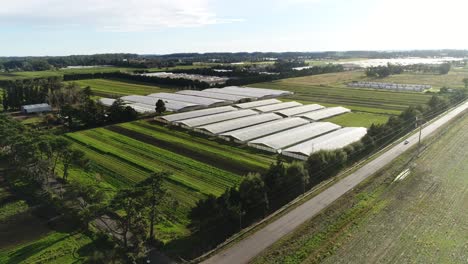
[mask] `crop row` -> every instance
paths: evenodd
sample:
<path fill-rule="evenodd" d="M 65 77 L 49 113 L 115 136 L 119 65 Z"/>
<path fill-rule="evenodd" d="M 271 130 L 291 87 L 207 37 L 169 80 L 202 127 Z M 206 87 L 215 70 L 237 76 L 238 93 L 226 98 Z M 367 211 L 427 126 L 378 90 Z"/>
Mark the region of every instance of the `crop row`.
<path fill-rule="evenodd" d="M 142 142 L 105 129 L 95 129 L 69 134 L 70 137 L 89 146 L 98 150 L 103 153 L 110 154 L 124 160 L 133 165 L 148 171 L 167 171 L 172 172 L 170 179 L 178 183 L 186 186 L 198 192 L 205 194 L 212 194 L 219 195 L 227 188 L 235 185 L 239 183 L 240 177 L 234 174 L 219 169 L 204 163 L 199 162 L 189 158 Z"/>
<path fill-rule="evenodd" d="M 248 172 L 265 170 L 274 161 L 272 157 L 267 155 L 262 155 L 249 149 L 242 149 L 224 144 L 220 144 L 212 140 L 208 140 L 202 137 L 197 136 L 193 136 L 185 132 L 181 132 L 145 121 L 136 121 L 138 122 L 125 123 L 118 126 L 134 133 L 136 138 L 142 134 L 153 139 L 156 143 L 159 141 L 164 141 L 161 147 L 169 149 L 177 149 L 177 153 L 182 153 L 195 159 L 208 162 L 223 169 L 239 174 L 245 174 Z"/>

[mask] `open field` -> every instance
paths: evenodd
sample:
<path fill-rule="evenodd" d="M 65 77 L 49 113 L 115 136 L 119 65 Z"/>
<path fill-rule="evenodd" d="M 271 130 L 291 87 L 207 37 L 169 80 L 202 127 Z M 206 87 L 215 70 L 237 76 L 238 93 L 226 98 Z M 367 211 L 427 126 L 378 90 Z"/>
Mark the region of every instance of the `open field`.
<path fill-rule="evenodd" d="M 467 258 L 467 227 L 466 192 L 468 188 L 468 180 L 466 172 L 468 168 L 468 156 L 464 142 L 468 141 L 468 114 L 463 115 L 427 141 L 433 142 L 426 151 L 418 158 L 411 160 L 417 149 L 404 154 L 371 179 L 340 199 L 315 218 L 305 223 L 293 233 L 284 238 L 255 259 L 252 263 L 465 263 Z M 411 168 L 411 174 L 401 181 L 394 181 L 395 177 L 407 168 Z"/>
<path fill-rule="evenodd" d="M 90 86 L 94 94 L 98 96 L 107 97 L 115 97 L 129 95 L 147 95 L 152 93 L 163 92 L 173 92 L 173 89 L 165 89 L 157 86 L 138 84 L 130 82 L 117 80 L 103 79 L 87 79 L 89 80 L 84 80 L 72 81 L 83 87 Z"/>
<path fill-rule="evenodd" d="M 165 220 L 156 226 L 159 239 L 167 242 L 191 234 L 186 226 L 190 223 L 187 217 L 188 213 L 197 201 L 209 194 L 220 195 L 228 188 L 239 184 L 241 176 L 251 171 L 262 171 L 274 162 L 274 157 L 259 154 L 255 152 L 223 144 L 184 132 L 166 128 L 151 122 L 141 121 L 66 134 L 74 143 L 75 147 L 85 152 L 88 158 L 93 162 L 93 168 L 99 175 L 95 175 L 78 170 L 72 170 L 69 179 L 91 183 L 98 183 L 103 190 L 109 191 L 111 195 L 121 188 L 130 186 L 144 179 L 153 171 L 167 171 L 173 173 L 166 181 L 165 185 L 171 195 L 178 205 L 164 208 Z"/>
<path fill-rule="evenodd" d="M 369 128 L 373 124 L 382 124 L 387 122 L 389 117 L 388 115 L 371 113 L 355 111 L 355 112 L 348 113 L 330 118 L 323 120 L 337 124 L 344 127 L 352 127 L 352 126 Z"/>
<path fill-rule="evenodd" d="M 352 89 L 345 86 L 345 83 L 355 80 L 363 80 L 365 77 L 363 72 L 352 71 L 354 72 L 345 72 L 325 74 L 294 78 L 284 79 L 271 82 L 253 84 L 250 86 L 257 87 L 288 90 L 296 93 L 288 99 L 309 103 L 316 103 L 323 104 L 327 106 L 336 105 L 347 107 L 355 111 L 390 115 L 399 113 L 411 105 L 425 104 L 430 98 L 430 95 L 419 93 L 409 93 L 364 89 Z"/>
<path fill-rule="evenodd" d="M 452 69 L 449 73 L 445 75 L 433 74 L 415 74 L 407 73 L 396 75 L 392 75 L 388 77 L 382 78 L 366 78 L 367 81 L 390 82 L 396 83 L 411 84 L 428 84 L 433 86 L 433 89 L 437 90 L 445 86 L 451 88 L 464 88 L 463 78 L 468 78 L 468 69 Z"/>

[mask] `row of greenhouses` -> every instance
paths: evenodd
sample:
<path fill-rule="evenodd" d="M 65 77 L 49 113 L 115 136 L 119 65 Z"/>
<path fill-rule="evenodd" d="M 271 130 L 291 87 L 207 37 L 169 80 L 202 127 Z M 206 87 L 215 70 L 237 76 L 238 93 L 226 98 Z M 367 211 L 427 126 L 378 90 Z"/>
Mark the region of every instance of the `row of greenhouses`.
<path fill-rule="evenodd" d="M 156 120 L 168 124 L 182 127 L 205 135 L 218 137 L 225 140 L 247 145 L 253 148 L 273 153 L 277 153 L 297 159 L 306 159 L 310 154 L 320 150 L 341 148 L 358 140 L 366 134 L 366 128 L 344 128 L 333 123 L 319 121 L 338 115 L 350 112 L 350 110 L 342 107 L 332 107 L 326 108 L 317 104 L 304 105 L 297 102 L 282 102 L 276 99 L 267 99 L 244 103 L 168 115 L 157 117 Z M 336 136 L 336 140 L 332 139 Z"/>

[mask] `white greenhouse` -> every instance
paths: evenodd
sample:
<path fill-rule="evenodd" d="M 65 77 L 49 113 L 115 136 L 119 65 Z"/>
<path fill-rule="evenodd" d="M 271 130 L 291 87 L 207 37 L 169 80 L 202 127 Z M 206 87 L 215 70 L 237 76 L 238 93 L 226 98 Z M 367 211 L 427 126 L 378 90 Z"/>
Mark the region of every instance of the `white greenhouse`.
<path fill-rule="evenodd" d="M 283 131 L 289 129 L 304 125 L 310 122 L 302 118 L 296 117 L 291 118 L 287 118 L 265 123 L 236 130 L 231 131 L 221 134 L 220 137 L 224 139 L 229 141 L 233 141 L 239 143 L 244 143 L 250 140 L 257 138 L 262 137 Z"/>
<path fill-rule="evenodd" d="M 210 124 L 224 121 L 238 118 L 255 115 L 259 114 L 255 111 L 251 110 L 237 110 L 239 111 L 235 111 L 229 112 L 216 114 L 212 115 L 204 116 L 188 119 L 177 121 L 175 123 L 183 127 L 191 128 Z"/>
<path fill-rule="evenodd" d="M 237 111 L 238 109 L 231 106 L 221 106 L 223 107 L 218 107 L 192 111 L 162 116 L 157 117 L 156 120 L 167 123 L 198 117 L 211 115 L 221 113 L 229 112 L 233 111 Z"/>
<path fill-rule="evenodd" d="M 249 94 L 257 94 L 263 96 L 270 96 L 274 97 L 279 96 L 284 96 L 294 94 L 290 91 L 278 90 L 262 88 L 246 87 L 233 86 L 229 86 L 227 87 L 222 88 L 222 90 L 243 92 Z"/>
<path fill-rule="evenodd" d="M 232 103 L 230 102 L 226 102 L 225 100 L 221 100 L 209 98 L 179 94 L 173 93 L 154 93 L 147 96 L 167 100 L 173 100 L 177 101 L 190 103 L 207 106 L 208 107 L 220 106 Z"/>
<path fill-rule="evenodd" d="M 268 105 L 277 104 L 281 103 L 281 101 L 276 99 L 269 99 L 265 100 L 262 100 L 250 102 L 238 104 L 233 105 L 241 109 L 248 109 L 263 106 Z"/>
<path fill-rule="evenodd" d="M 129 106 L 135 110 L 136 112 L 144 114 L 145 113 L 154 113 L 155 111 L 155 107 L 152 107 L 149 105 L 144 104 L 140 103 L 132 103 L 130 104 L 126 104 L 126 106 Z"/>
<path fill-rule="evenodd" d="M 274 112 L 285 117 L 289 117 L 314 111 L 319 110 L 324 108 L 325 107 L 317 104 L 310 104 L 306 105 L 290 108 L 277 111 Z"/>
<path fill-rule="evenodd" d="M 222 100 L 229 101 L 233 103 L 237 103 L 245 101 L 250 99 L 250 97 L 248 96 L 233 95 L 227 94 L 216 93 L 204 91 L 190 90 L 182 90 L 175 93 L 179 94 L 195 96 L 207 98 L 217 99 Z"/>
<path fill-rule="evenodd" d="M 39 113 L 48 112 L 52 111 L 52 107 L 49 104 L 45 103 L 40 103 L 42 104 L 37 104 L 25 105 L 21 106 L 21 112 L 24 114 Z"/>
<path fill-rule="evenodd" d="M 112 105 L 115 101 L 115 99 L 107 98 L 101 98 L 98 100 L 102 105 L 107 106 L 108 106 L 108 107 Z"/>
<path fill-rule="evenodd" d="M 204 106 L 191 103 L 184 102 L 172 100 L 167 100 L 161 99 L 165 102 L 165 106 L 168 111 L 187 111 L 199 109 L 204 107 Z M 131 95 L 127 96 L 121 97 L 121 99 L 127 102 L 134 103 L 140 103 L 145 104 L 151 106 L 155 106 L 157 101 L 159 100 L 159 98 L 137 95 Z"/>
<path fill-rule="evenodd" d="M 282 117 L 276 114 L 272 113 L 263 114 L 244 117 L 226 121 L 198 127 L 194 129 L 195 131 L 206 134 L 211 135 L 219 134 L 225 132 L 243 128 L 263 123 L 275 120 L 281 119 Z"/>
<path fill-rule="evenodd" d="M 331 108 L 326 108 L 311 112 L 303 114 L 298 115 L 298 116 L 314 121 L 316 121 L 328 118 L 346 113 L 350 112 L 352 111 L 348 109 L 343 107 L 329 107 Z"/>
<path fill-rule="evenodd" d="M 248 145 L 255 148 L 275 153 L 280 152 L 284 148 L 318 136 L 341 128 L 340 126 L 329 122 L 315 122 L 317 123 L 312 123 L 301 126 L 268 136 L 264 137 L 248 142 Z"/>
<path fill-rule="evenodd" d="M 305 160 L 312 154 L 318 151 L 323 150 L 333 150 L 342 148 L 348 145 L 358 141 L 365 136 L 367 132 L 366 128 L 358 127 L 347 127 L 336 131 L 310 140 L 288 148 L 282 152 L 283 155 L 298 159 Z"/>
<path fill-rule="evenodd" d="M 215 93 L 232 95 L 241 96 L 250 96 L 248 97 L 254 100 L 260 99 L 264 99 L 262 95 L 254 94 L 247 94 L 246 92 L 240 91 L 234 91 L 224 90 L 220 88 L 208 88 L 210 89 L 205 89 L 202 91 L 206 92 Z"/>
<path fill-rule="evenodd" d="M 302 104 L 294 101 L 290 102 L 287 102 L 270 105 L 262 106 L 254 108 L 254 110 L 264 113 L 277 111 L 294 107 L 302 106 Z"/>

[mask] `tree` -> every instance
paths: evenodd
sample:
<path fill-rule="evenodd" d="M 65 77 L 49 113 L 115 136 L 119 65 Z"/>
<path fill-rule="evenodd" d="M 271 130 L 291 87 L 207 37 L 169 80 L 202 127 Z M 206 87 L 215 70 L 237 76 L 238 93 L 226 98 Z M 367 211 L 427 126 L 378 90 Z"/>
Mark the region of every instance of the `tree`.
<path fill-rule="evenodd" d="M 143 200 L 144 192 L 139 188 L 131 188 L 127 189 L 122 189 L 116 194 L 111 202 L 111 210 L 121 210 L 122 214 L 118 219 L 118 225 L 121 230 L 121 234 L 123 241 L 123 245 L 125 249 L 129 249 L 129 238 L 132 237 L 132 244 L 134 247 L 138 247 L 144 239 L 147 225 L 141 208 L 144 208 L 145 201 Z"/>
<path fill-rule="evenodd" d="M 148 216 L 150 223 L 150 229 L 148 237 L 152 241 L 154 238 L 154 226 L 156 222 L 158 208 L 164 201 L 167 192 L 163 185 L 164 178 L 168 178 L 169 174 L 164 172 L 160 172 L 156 173 L 151 173 L 149 177 L 137 185 L 145 192 L 146 199 L 149 203 L 148 202 L 149 209 Z"/>
<path fill-rule="evenodd" d="M 79 219 L 84 228 L 87 229 L 90 222 L 102 212 L 106 206 L 104 202 L 106 199 L 106 193 L 98 188 L 91 184 L 73 182 L 67 186 L 67 192 L 65 193 L 66 203 L 69 204 L 69 209 L 74 211 L 76 215 Z"/>
<path fill-rule="evenodd" d="M 441 75 L 448 74 L 451 68 L 451 64 L 449 63 L 444 63 L 440 65 L 439 68 L 439 72 Z"/>
<path fill-rule="evenodd" d="M 286 195 L 288 201 L 292 200 L 301 194 L 305 193 L 306 187 L 309 183 L 309 176 L 307 171 L 304 167 L 304 163 L 297 162 L 293 162 L 288 168 L 287 166 L 286 172 L 285 185 L 288 190 L 291 190 Z"/>
<path fill-rule="evenodd" d="M 165 104 L 163 100 L 159 99 L 156 103 L 156 107 L 155 109 L 156 113 L 160 115 L 166 111 L 166 109 Z"/>
<path fill-rule="evenodd" d="M 286 176 L 286 170 L 283 161 L 279 156 L 275 164 L 272 164 L 265 174 L 261 175 L 265 185 L 270 204 L 270 209 L 274 210 L 278 208 L 284 204 L 284 195 L 287 190 L 284 187 L 283 183 Z"/>
<path fill-rule="evenodd" d="M 63 180 L 66 181 L 69 174 L 69 169 L 74 166 L 77 167 L 85 168 L 89 161 L 86 157 L 85 159 L 85 154 L 83 151 L 75 149 L 66 149 L 62 155 L 63 171 Z"/>
<path fill-rule="evenodd" d="M 254 220 L 265 216 L 268 210 L 268 200 L 267 195 L 265 190 L 265 186 L 263 181 L 258 173 L 254 174 L 249 173 L 242 181 L 239 187 L 239 192 L 241 204 L 241 208 L 245 213 L 246 215 L 244 223 L 249 223 Z"/>

